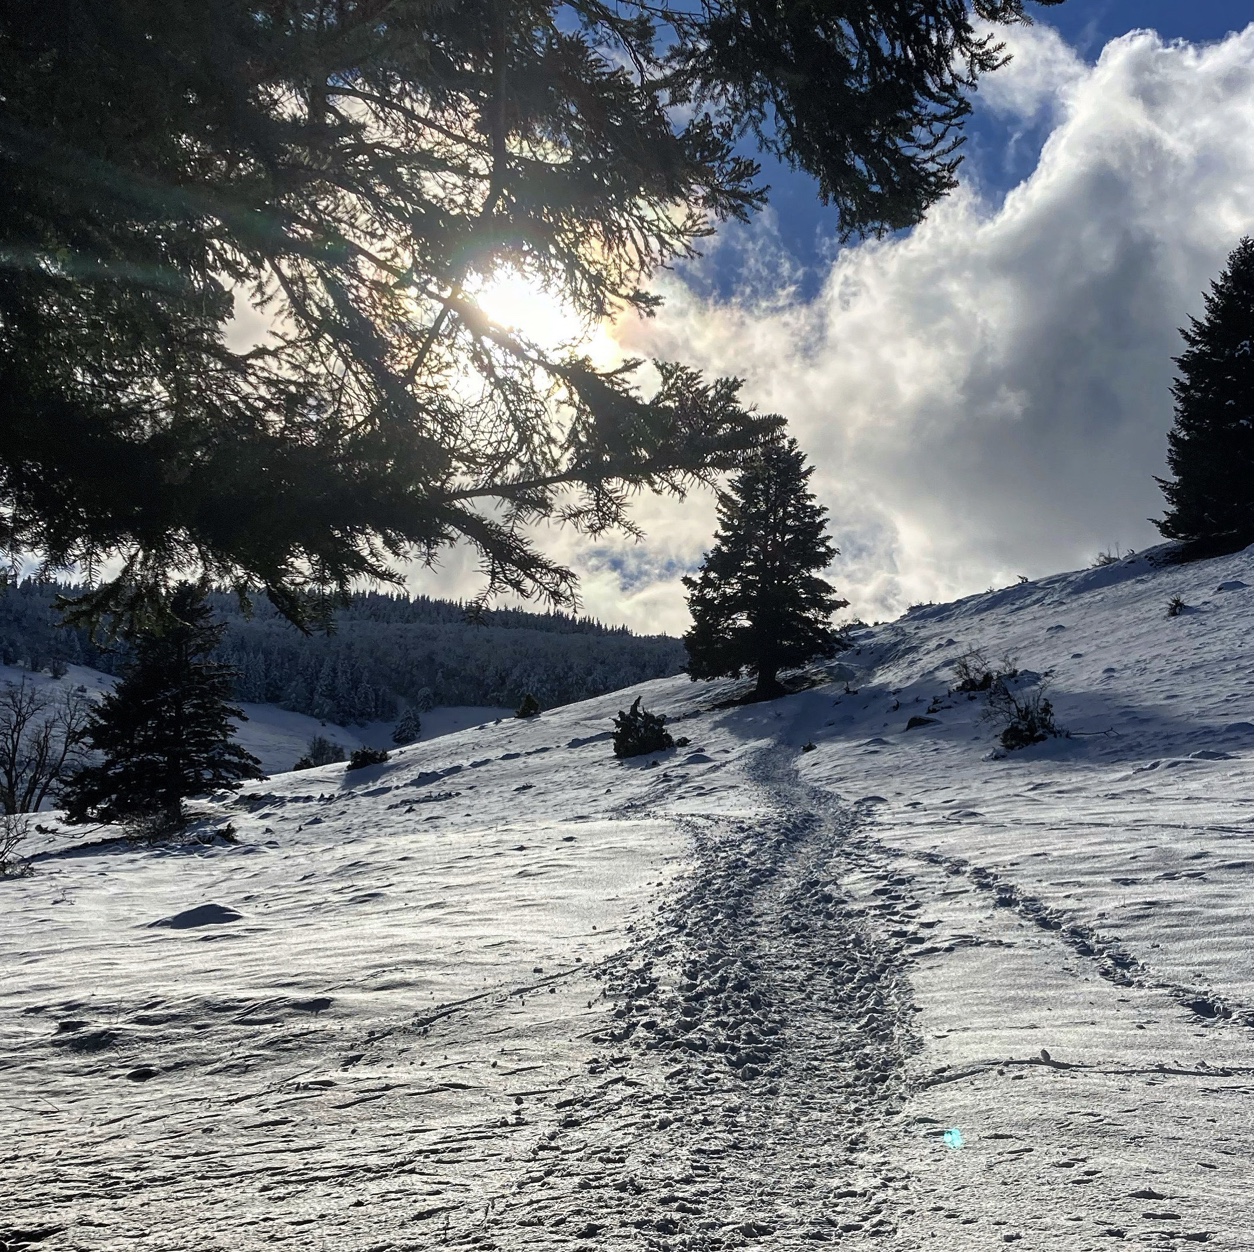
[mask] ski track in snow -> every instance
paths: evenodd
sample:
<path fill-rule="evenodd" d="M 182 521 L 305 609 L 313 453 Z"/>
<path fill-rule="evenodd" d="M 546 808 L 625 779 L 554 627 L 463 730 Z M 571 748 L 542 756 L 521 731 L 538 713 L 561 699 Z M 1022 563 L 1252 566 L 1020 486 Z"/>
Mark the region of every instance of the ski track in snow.
<path fill-rule="evenodd" d="M 918 612 L 863 636 L 820 686 L 765 706 L 715 708 L 735 687 L 664 680 L 522 722 L 507 720 L 401 750 L 388 765 L 347 775 L 340 766 L 277 777 L 205 808 L 203 845 L 140 849 L 101 831 L 43 835 L 34 876 L 0 884 L 0 1059 L 9 1095 L 0 1111 L 0 1248 L 85 1249 L 696 1249 L 845 1247 L 994 1249 L 1251 1248 L 1251 721 L 1251 552 L 1192 566 L 1086 571 Z M 977 703 L 946 694 L 949 661 L 975 643 L 1054 676 L 1060 723 L 1110 733 L 1053 742 L 997 760 Z M 638 691 L 694 742 L 656 758 L 618 763 L 610 756 L 606 720 Z M 1196 614 L 1165 621 L 1163 604 L 1183 593 Z M 937 722 L 906 732 L 907 717 L 928 707 Z M 230 820 L 238 843 L 211 837 Z"/>

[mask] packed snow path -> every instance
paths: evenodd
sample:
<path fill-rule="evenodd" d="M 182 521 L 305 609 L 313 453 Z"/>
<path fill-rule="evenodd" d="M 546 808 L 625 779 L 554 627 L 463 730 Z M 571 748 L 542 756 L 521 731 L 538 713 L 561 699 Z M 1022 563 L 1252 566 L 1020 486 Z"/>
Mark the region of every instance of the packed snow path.
<path fill-rule="evenodd" d="M 826 804 L 819 809 L 797 805 L 801 790 L 779 750 L 767 750 L 752 771 L 768 782 L 769 811 L 757 819 L 690 818 L 697 863 L 688 882 L 603 970 L 604 994 L 612 1000 L 611 1026 L 591 1040 L 606 1049 L 590 1062 L 592 1082 L 580 1082 L 562 1103 L 569 1112 L 534 1154 L 538 1170 L 481 1222 L 457 1232 L 470 1243 L 486 1237 L 503 1246 L 567 1247 L 574 1237 L 600 1247 L 742 1247 L 770 1238 L 773 1246 L 800 1246 L 861 1230 L 880 1235 L 893 1229 L 884 1187 L 894 1174 L 866 1148 L 875 1125 L 903 1104 L 906 1057 L 912 1045 L 909 997 L 896 945 L 834 892 L 846 864 L 848 819 Z"/>
<path fill-rule="evenodd" d="M 41 834 L 36 874 L 0 885 L 1 1248 L 120 1250 L 531 1248 L 790 1249 L 826 1242 L 903 1252 L 926 1248 L 1251 1247 L 1251 728 L 1250 553 L 1180 570 L 1089 571 L 921 612 L 864 637 L 822 686 L 762 707 L 718 707 L 732 691 L 665 679 L 642 691 L 693 743 L 650 760 L 614 761 L 607 720 L 634 692 L 416 745 L 379 768 L 348 775 L 339 766 L 278 777 L 207 809 L 205 829 L 234 825 L 236 839 L 167 850 Z M 994 760 L 979 705 L 947 694 L 951 661 L 971 645 L 1015 648 L 1023 663 L 1056 673 L 1059 720 L 1086 734 Z M 1196 612 L 1165 622 L 1168 594 L 1181 593 Z M 934 721 L 906 731 L 916 705 Z"/>
<path fill-rule="evenodd" d="M 1218 1038 L 1191 1027 L 1151 979 L 1149 996 L 1130 996 L 1138 975 L 1101 946 L 1089 952 L 1095 976 L 1089 1021 L 1063 1020 L 1051 1037 L 1065 1044 L 1068 1061 L 1022 1049 L 972 1064 L 926 1069 L 912 1063 L 923 1049 L 911 989 L 924 964 L 962 949 L 998 952 L 983 974 L 985 996 L 1007 1003 L 1051 983 L 1063 1009 L 1082 940 L 1033 901 L 1009 900 L 1009 887 L 975 871 L 972 886 L 956 887 L 957 866 L 884 846 L 826 796 L 800 785 L 782 752 L 769 749 L 748 770 L 767 792 L 769 814 L 754 820 L 692 820 L 698 862 L 692 880 L 606 969 L 604 993 L 613 1000 L 613 1028 L 592 1038 L 609 1049 L 591 1062 L 597 1082 L 579 1084 L 560 1104 L 569 1111 L 532 1154 L 536 1169 L 471 1224 L 446 1231 L 449 1241 L 483 1246 L 703 1248 L 801 1248 L 836 1240 L 913 1250 L 941 1237 L 967 1247 L 1101 1248 L 1118 1241 L 1250 1246 L 1240 1180 L 1250 1134 L 1250 1011 L 1221 1019 L 1208 999 L 1170 986 L 1172 1000 L 1242 1033 Z M 964 1084 L 965 1125 L 983 1127 L 977 1170 L 960 1169 L 929 1093 Z M 1167 1031 L 1122 1055 L 1112 1040 L 1114 1018 L 1132 1034 L 1168 1011 Z M 936 906 L 968 894 L 993 896 L 1001 911 L 977 920 L 968 906 Z M 1022 914 L 1055 939 L 1045 950 L 1027 953 Z M 1217 1136 L 1218 1124 L 1240 1129 L 1235 1137 Z M 1139 1086 L 1166 1090 L 1130 1099 Z"/>

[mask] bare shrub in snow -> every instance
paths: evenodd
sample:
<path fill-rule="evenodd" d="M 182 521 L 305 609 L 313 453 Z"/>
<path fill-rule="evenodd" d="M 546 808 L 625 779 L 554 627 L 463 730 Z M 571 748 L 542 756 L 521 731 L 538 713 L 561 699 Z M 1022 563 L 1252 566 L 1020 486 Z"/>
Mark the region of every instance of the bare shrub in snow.
<path fill-rule="evenodd" d="M 40 689 L 24 678 L 18 683 L 7 683 L 0 690 L 0 809 L 6 814 L 35 812 L 49 799 L 82 758 L 85 732 L 91 708 L 88 698 L 73 691 Z"/>
<path fill-rule="evenodd" d="M 1124 551 L 1116 550 L 1104 550 L 1099 552 L 1092 561 L 1090 568 L 1101 568 L 1117 564 L 1130 559 L 1136 554 L 1133 548 Z"/>
<path fill-rule="evenodd" d="M 998 677 L 989 689 L 986 717 L 1001 726 L 1000 741 L 1006 750 L 1020 749 L 1062 734 L 1055 722 L 1052 704 L 1046 697 L 1046 684 L 1041 680 L 1019 688 L 1008 678 Z"/>
<path fill-rule="evenodd" d="M 344 761 L 345 757 L 344 748 L 323 736 L 317 734 L 308 742 L 306 754 L 294 764 L 293 770 L 301 770 Z"/>
<path fill-rule="evenodd" d="M 1188 606 L 1184 599 L 1179 595 L 1175 595 L 1168 601 L 1167 616 L 1171 618 L 1179 616 Z"/>
<path fill-rule="evenodd" d="M 637 697 L 627 712 L 621 711 L 614 720 L 613 749 L 616 757 L 624 758 L 647 754 L 674 746 L 674 740 L 664 727 L 665 720 L 662 716 L 650 713 L 640 708 L 641 697 Z"/>
<path fill-rule="evenodd" d="M 519 719 L 527 719 L 537 716 L 541 711 L 541 706 L 534 695 L 528 692 L 524 696 L 522 701 L 516 710 L 514 716 Z"/>
<path fill-rule="evenodd" d="M 953 663 L 957 683 L 950 690 L 955 693 L 966 693 L 989 692 L 997 680 L 1004 678 L 1014 678 L 1019 672 L 1013 659 L 1007 654 L 997 662 L 991 662 L 980 648 L 972 648 Z"/>
<path fill-rule="evenodd" d="M 161 843 L 180 833 L 186 824 L 183 818 L 175 816 L 170 810 L 159 807 L 152 807 L 128 812 L 122 819 L 120 823 L 128 839 L 137 843 L 150 844 Z"/>
<path fill-rule="evenodd" d="M 30 872 L 29 864 L 17 850 L 29 835 L 30 819 L 25 813 L 6 813 L 0 816 L 0 877 L 21 874 Z"/>

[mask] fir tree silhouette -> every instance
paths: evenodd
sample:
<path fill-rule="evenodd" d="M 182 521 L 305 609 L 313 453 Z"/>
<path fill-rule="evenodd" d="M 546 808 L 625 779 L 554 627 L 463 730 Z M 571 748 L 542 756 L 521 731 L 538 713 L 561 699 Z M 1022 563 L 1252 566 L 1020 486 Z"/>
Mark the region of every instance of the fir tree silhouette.
<path fill-rule="evenodd" d="M 69 820 L 151 818 L 165 831 L 184 825 L 183 799 L 215 789 L 237 787 L 242 780 L 262 777 L 258 760 L 232 741 L 232 718 L 245 719 L 242 711 L 228 704 L 234 670 L 209 659 L 226 627 L 215 623 L 201 589 L 181 582 L 171 596 L 169 621 L 163 631 L 139 636 L 134 657 L 115 690 L 106 696 L 94 713 L 86 733 L 87 744 L 104 758 L 74 774 L 64 795 Z"/>
<path fill-rule="evenodd" d="M 1169 434 L 1168 462 L 1173 479 L 1157 479 L 1169 505 L 1164 519 L 1155 523 L 1166 538 L 1184 541 L 1190 552 L 1200 555 L 1239 549 L 1253 540 L 1253 240 L 1246 236 L 1230 254 L 1226 268 L 1205 296 L 1205 317 L 1190 319 L 1190 326 L 1179 331 L 1188 347 L 1175 361 L 1180 373 L 1172 388 L 1175 401 L 1175 422 Z"/>
<path fill-rule="evenodd" d="M 831 622 L 832 613 L 846 604 L 818 574 L 839 553 L 825 533 L 826 513 L 807 486 L 813 470 L 792 437 L 770 441 L 751 456 L 729 490 L 719 494 L 717 539 L 697 576 L 684 578 L 694 625 L 684 637 L 691 679 L 704 679 L 748 673 L 757 677 L 754 699 L 768 699 L 783 693 L 778 671 L 837 653 L 840 639 Z"/>
<path fill-rule="evenodd" d="M 421 732 L 421 720 L 417 712 L 413 709 L 407 709 L 401 716 L 392 734 L 392 739 L 395 744 L 402 745 L 414 742 L 420 738 Z"/>

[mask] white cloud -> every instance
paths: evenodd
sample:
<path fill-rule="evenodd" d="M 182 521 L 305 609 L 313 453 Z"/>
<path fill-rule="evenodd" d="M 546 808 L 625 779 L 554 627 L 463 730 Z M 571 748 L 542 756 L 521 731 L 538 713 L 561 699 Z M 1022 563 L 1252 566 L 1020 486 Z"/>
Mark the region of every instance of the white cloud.
<path fill-rule="evenodd" d="M 1201 310 L 1201 294 L 1240 235 L 1252 230 L 1252 30 L 1207 47 L 1165 43 L 1148 31 L 1110 42 L 1094 66 L 1086 66 L 1048 29 L 1012 31 L 1014 62 L 984 90 L 995 106 L 1025 120 L 1048 108 L 1053 125 L 1034 173 L 998 205 L 988 205 L 966 187 L 938 206 L 920 228 L 892 241 L 865 243 L 839 253 L 819 295 L 807 304 L 753 296 L 722 302 L 703 299 L 673 280 L 659 318 L 619 329 L 628 351 L 679 359 L 746 379 L 745 395 L 764 409 L 782 412 L 818 466 L 814 484 L 829 508 L 842 554 L 835 579 L 863 616 L 886 616 L 914 600 L 945 598 L 1077 565 L 1108 545 L 1143 546 L 1159 539 L 1146 519 L 1163 511 L 1152 476 L 1163 471 L 1176 327 Z M 710 541 L 712 509 L 692 501 L 682 507 L 648 500 L 639 512 L 659 581 L 621 588 L 602 544 L 585 589 L 588 610 L 642 629 L 684 630 L 687 619 L 674 565 L 694 564 Z M 553 546 L 578 564 L 588 546 L 567 535 Z M 770 230 L 759 225 L 765 258 L 777 252 Z"/>
<path fill-rule="evenodd" d="M 986 30 L 1003 46 L 1010 62 L 982 81 L 980 96 L 982 108 L 1030 122 L 1045 111 L 1058 113 L 1085 78 L 1088 70 L 1085 61 L 1062 37 L 1056 29 L 1048 25 L 1027 25 L 1008 28 L 987 26 Z"/>

